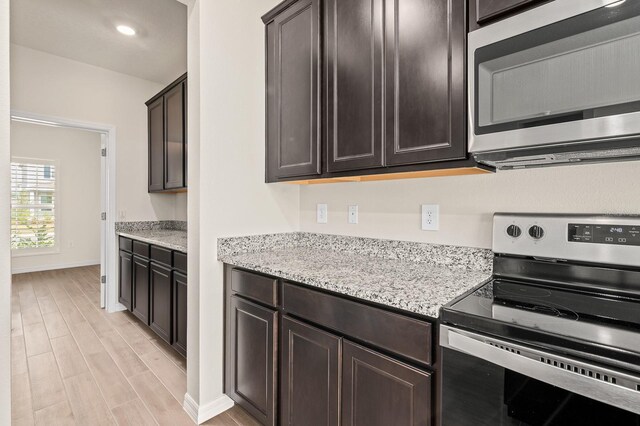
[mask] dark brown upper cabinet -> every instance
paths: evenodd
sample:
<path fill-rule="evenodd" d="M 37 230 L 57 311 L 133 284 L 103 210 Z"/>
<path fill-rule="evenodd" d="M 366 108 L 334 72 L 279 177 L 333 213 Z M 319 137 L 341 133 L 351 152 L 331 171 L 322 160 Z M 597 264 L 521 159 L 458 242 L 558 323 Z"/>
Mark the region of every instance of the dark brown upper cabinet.
<path fill-rule="evenodd" d="M 148 168 L 149 178 L 148 192 L 171 192 L 182 191 L 187 188 L 187 135 L 186 128 L 187 120 L 186 79 L 188 75 L 184 74 L 147 102 L 148 112 L 149 158 Z"/>
<path fill-rule="evenodd" d="M 163 191 L 164 187 L 164 98 L 160 97 L 148 105 L 148 124 L 149 146 L 149 158 L 148 162 L 149 184 L 148 188 L 149 192 Z"/>
<path fill-rule="evenodd" d="M 262 18 L 266 24 L 267 78 L 267 182 L 321 178 L 342 178 L 365 177 L 359 180 L 373 180 L 373 175 L 431 171 L 446 169 L 480 169 L 467 154 L 466 131 L 466 84 L 465 61 L 466 39 L 466 0 L 323 0 L 286 0 Z M 320 105 L 316 85 L 318 81 L 322 81 Z M 318 29 L 322 50 L 318 55 Z M 319 149 L 322 154 L 318 159 L 312 155 Z M 287 24 L 296 30 L 283 31 Z M 319 132 L 316 120 L 323 123 Z M 287 40 L 289 36 L 295 39 L 295 43 Z"/>
<path fill-rule="evenodd" d="M 267 175 L 268 181 L 284 178 L 319 175 L 321 171 L 320 166 L 320 57 L 320 0 L 300 0 L 266 23 L 267 56 L 267 147 L 266 151 Z"/>
<path fill-rule="evenodd" d="M 551 0 L 469 0 L 469 29 L 474 30 L 485 24 L 490 23 L 500 18 L 504 18 L 522 11 L 529 8 Z"/>
<path fill-rule="evenodd" d="M 383 47 L 384 17 L 383 0 L 325 0 L 325 45 L 324 67 L 326 75 L 326 127 L 327 171 L 331 172 L 370 168 L 383 166 L 383 125 L 382 121 L 384 52 Z"/>
<path fill-rule="evenodd" d="M 465 43 L 466 38 L 465 19 L 465 0 L 388 0 L 386 4 L 386 53 L 385 57 L 386 99 L 386 164 L 390 166 L 458 159 L 464 159 L 466 155 Z"/>

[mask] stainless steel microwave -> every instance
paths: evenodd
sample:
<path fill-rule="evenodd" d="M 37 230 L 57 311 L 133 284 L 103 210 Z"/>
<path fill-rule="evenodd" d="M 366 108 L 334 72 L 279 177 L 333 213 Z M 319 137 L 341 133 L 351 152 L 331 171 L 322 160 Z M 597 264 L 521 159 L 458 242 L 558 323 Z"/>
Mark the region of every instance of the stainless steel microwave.
<path fill-rule="evenodd" d="M 514 16 L 471 32 L 468 37 L 469 150 L 478 161 L 502 169 L 598 161 L 640 159 L 640 0 L 555 0 Z"/>

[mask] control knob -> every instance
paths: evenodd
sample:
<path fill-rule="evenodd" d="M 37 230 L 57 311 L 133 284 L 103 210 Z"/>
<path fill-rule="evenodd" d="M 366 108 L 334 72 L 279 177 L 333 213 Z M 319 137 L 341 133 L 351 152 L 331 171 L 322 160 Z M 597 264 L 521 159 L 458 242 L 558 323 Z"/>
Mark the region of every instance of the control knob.
<path fill-rule="evenodd" d="M 544 235 L 544 229 L 538 225 L 534 225 L 529 228 L 529 234 L 533 239 L 537 240 L 541 239 Z"/>
<path fill-rule="evenodd" d="M 508 226 L 506 231 L 509 236 L 513 238 L 517 238 L 521 236 L 522 231 L 520 227 L 512 224 L 513 225 Z"/>

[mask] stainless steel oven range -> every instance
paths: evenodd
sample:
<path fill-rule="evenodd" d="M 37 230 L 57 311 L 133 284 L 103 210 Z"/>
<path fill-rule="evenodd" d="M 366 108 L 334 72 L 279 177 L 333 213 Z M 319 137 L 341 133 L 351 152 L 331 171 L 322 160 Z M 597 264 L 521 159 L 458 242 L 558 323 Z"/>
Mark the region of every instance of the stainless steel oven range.
<path fill-rule="evenodd" d="M 494 218 L 493 249 L 495 255 L 493 277 L 481 286 L 447 305 L 441 312 L 440 341 L 442 348 L 442 426 L 562 425 L 569 426 L 640 425 L 640 216 L 542 215 L 516 214 L 496 214 Z"/>

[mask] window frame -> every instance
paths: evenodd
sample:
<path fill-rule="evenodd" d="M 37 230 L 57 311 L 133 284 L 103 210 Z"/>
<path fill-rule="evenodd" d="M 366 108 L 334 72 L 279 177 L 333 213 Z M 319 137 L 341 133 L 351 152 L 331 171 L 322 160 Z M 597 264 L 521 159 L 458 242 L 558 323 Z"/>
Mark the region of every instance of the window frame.
<path fill-rule="evenodd" d="M 17 156 L 11 156 L 11 163 L 28 164 L 49 165 L 54 167 L 54 204 L 54 242 L 53 246 L 49 247 L 21 248 L 15 248 L 11 247 L 11 257 L 19 257 L 43 255 L 60 254 L 60 216 L 59 212 L 60 208 L 59 196 L 60 192 L 60 188 L 59 161 L 55 159 L 50 159 L 36 158 Z M 10 214 L 13 215 L 13 203 L 10 203 Z"/>

